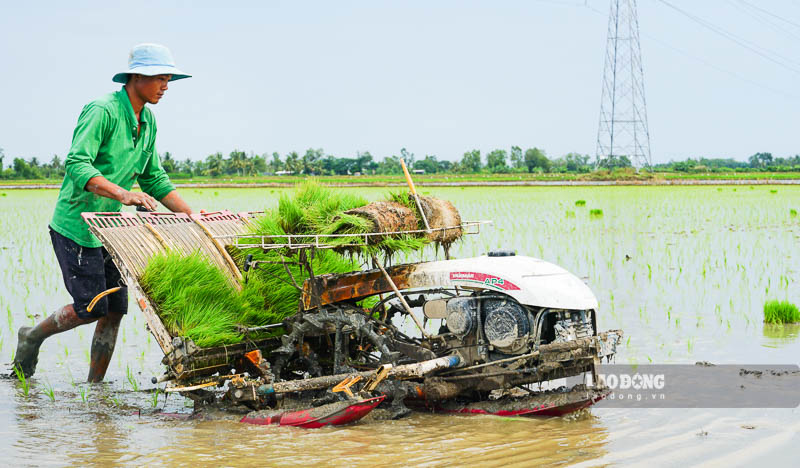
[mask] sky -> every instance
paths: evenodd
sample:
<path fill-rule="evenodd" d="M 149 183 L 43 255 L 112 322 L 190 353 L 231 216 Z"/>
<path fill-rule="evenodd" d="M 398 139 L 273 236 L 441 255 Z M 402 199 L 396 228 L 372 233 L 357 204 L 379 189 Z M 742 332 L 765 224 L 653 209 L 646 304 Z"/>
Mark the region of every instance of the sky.
<path fill-rule="evenodd" d="M 539 147 L 552 159 L 572 151 L 595 156 L 609 8 L 608 0 L 434 1 L 148 1 L 0 2 L 0 145 L 7 157 L 36 157 L 43 162 L 67 154 L 76 120 L 84 104 L 120 87 L 110 77 L 127 68 L 128 51 L 137 43 L 154 42 L 169 46 L 179 67 L 194 77 L 172 83 L 162 102 L 152 107 L 158 123 L 158 152 L 170 151 L 176 159 L 202 159 L 211 153 L 239 150 L 260 154 L 321 148 L 338 157 L 353 157 L 358 151 L 369 151 L 378 159 L 398 153 L 403 146 L 420 158 L 429 153 L 441 159 L 459 160 L 465 151 Z M 787 157 L 800 153 L 798 134 L 800 103 L 800 0 L 639 0 L 638 8 L 652 163 L 696 157 L 731 157 L 742 161 L 760 150 Z"/>

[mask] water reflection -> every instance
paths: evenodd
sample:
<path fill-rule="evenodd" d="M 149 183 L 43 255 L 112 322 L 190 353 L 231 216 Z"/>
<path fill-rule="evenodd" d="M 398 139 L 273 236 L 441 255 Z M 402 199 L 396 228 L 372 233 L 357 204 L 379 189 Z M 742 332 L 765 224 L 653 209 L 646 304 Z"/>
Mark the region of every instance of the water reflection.
<path fill-rule="evenodd" d="M 763 346 L 773 348 L 780 348 L 795 341 L 800 333 L 800 323 L 784 324 L 777 324 L 765 323 L 763 326 L 763 335 L 764 337 Z"/>

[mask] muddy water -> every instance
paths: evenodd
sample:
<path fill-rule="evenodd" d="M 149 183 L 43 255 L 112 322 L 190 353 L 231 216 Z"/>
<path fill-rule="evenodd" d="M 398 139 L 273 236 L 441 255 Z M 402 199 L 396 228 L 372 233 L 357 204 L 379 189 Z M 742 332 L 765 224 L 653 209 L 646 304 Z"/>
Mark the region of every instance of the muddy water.
<path fill-rule="evenodd" d="M 418 414 L 400 421 L 368 421 L 348 428 L 312 430 L 247 426 L 227 421 L 188 421 L 164 413 L 181 415 L 190 412 L 183 398 L 152 393 L 151 376 L 161 374 L 159 351 L 132 303 L 105 385 L 85 385 L 91 328 L 78 329 L 53 338 L 43 345 L 40 365 L 26 396 L 22 383 L 0 379 L 0 452 L 14 465 L 154 464 L 185 465 L 201 463 L 215 465 L 378 464 L 523 466 L 581 464 L 638 464 L 657 465 L 769 463 L 790 466 L 794 459 L 791 449 L 800 442 L 800 416 L 797 409 L 595 409 L 565 418 L 529 419 Z M 430 194 L 453 200 L 467 219 L 494 219 L 495 226 L 457 246 L 456 256 L 476 255 L 493 248 L 507 247 L 557 263 L 586 279 L 601 301 L 601 328 L 624 328 L 627 337 L 616 361 L 627 363 L 797 363 L 800 350 L 798 326 L 765 326 L 760 321 L 764 299 L 787 299 L 800 304 L 800 223 L 789 215 L 789 208 L 800 209 L 800 187 L 758 187 L 612 188 L 530 188 L 494 189 L 490 200 L 483 189 L 433 188 Z M 3 363 L 11 361 L 18 326 L 34 322 L 68 300 L 45 230 L 57 192 L 43 191 L 7 191 L 0 198 L 0 351 Z M 185 196 L 196 208 L 246 210 L 269 206 L 282 191 L 266 189 L 184 190 Z M 587 213 L 592 207 L 604 210 L 603 218 L 591 219 Z M 357 189 L 373 199 L 383 192 L 377 189 Z M 587 200 L 586 208 L 575 207 L 577 198 Z"/>

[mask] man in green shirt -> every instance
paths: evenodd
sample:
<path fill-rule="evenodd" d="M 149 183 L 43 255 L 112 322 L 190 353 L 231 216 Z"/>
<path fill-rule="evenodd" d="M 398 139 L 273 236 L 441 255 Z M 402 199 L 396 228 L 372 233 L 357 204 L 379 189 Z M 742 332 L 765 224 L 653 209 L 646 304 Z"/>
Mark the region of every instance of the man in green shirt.
<path fill-rule="evenodd" d="M 155 145 L 156 123 L 152 113 L 145 104 L 157 104 L 168 88 L 168 82 L 190 77 L 176 68 L 169 49 L 156 44 L 140 44 L 131 51 L 127 70 L 114 76 L 113 81 L 125 84 L 122 89 L 92 102 L 84 107 L 74 132 L 71 147 L 65 162 L 66 173 L 50 225 L 50 234 L 67 289 L 74 302 L 63 307 L 34 327 L 20 327 L 14 365 L 28 376 L 35 372 L 40 345 L 48 336 L 97 321 L 92 343 L 88 382 L 98 382 L 103 380 L 113 352 L 121 319 L 127 311 L 127 291 L 118 271 L 108 253 L 80 217 L 82 212 L 118 212 L 123 205 L 155 210 L 158 200 L 171 211 L 191 214 L 191 209 L 177 192 L 160 164 Z M 116 286 L 123 288 L 101 299 L 89 310 L 89 303 L 100 293 Z M 137 180 L 143 192 L 129 191 Z"/>

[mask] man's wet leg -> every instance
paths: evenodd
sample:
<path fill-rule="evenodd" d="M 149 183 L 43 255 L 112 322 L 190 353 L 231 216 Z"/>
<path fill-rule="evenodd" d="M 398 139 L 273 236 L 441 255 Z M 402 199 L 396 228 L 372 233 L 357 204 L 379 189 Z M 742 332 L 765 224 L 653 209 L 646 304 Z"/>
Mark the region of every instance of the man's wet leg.
<path fill-rule="evenodd" d="M 84 324 L 94 322 L 96 318 L 83 319 L 77 316 L 72 303 L 61 308 L 34 327 L 20 327 L 18 334 L 18 344 L 13 364 L 14 368 L 18 366 L 27 378 L 34 374 L 38 359 L 39 348 L 45 339 L 55 334 L 63 332 Z"/>
<path fill-rule="evenodd" d="M 106 315 L 98 320 L 92 342 L 91 351 L 91 358 L 88 377 L 88 382 L 93 383 L 102 381 L 105 375 L 113 354 L 120 324 L 123 314 L 111 311 Z"/>

